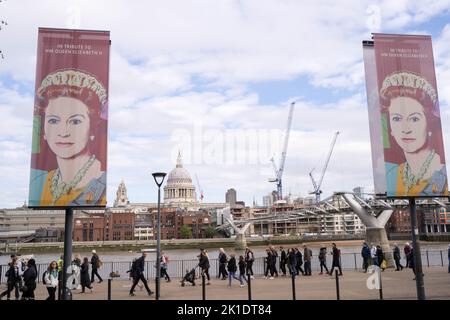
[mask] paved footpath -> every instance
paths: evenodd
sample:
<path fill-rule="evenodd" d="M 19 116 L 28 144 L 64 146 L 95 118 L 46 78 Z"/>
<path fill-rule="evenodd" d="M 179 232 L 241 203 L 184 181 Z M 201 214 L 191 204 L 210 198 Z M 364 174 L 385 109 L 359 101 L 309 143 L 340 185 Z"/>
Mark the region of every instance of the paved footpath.
<path fill-rule="evenodd" d="M 315 273 L 311 276 L 299 276 L 295 282 L 297 300 L 336 300 L 336 284 L 335 277 Z M 397 272 L 393 269 L 389 269 L 382 272 L 383 299 L 416 299 L 416 283 L 413 279 L 412 269 L 407 269 Z M 292 282 L 290 277 L 279 277 L 272 280 L 258 277 L 251 282 L 252 300 L 292 300 Z M 345 300 L 370 300 L 379 299 L 379 290 L 369 290 L 366 285 L 368 275 L 360 271 L 344 271 L 344 275 L 339 277 L 340 285 L 340 299 Z M 425 291 L 427 299 L 443 299 L 450 300 L 450 275 L 447 271 L 447 267 L 424 268 Z M 224 281 L 214 278 L 209 286 L 206 286 L 206 299 L 223 300 L 233 299 L 240 300 L 248 299 L 248 286 L 240 287 L 238 280 L 233 280 L 232 287 L 228 287 L 228 280 Z M 200 300 L 202 296 L 201 280 L 197 279 L 195 288 L 188 283 L 182 288 L 178 278 L 167 284 L 164 280 L 161 284 L 161 300 Z M 149 297 L 146 293 L 145 288 L 141 291 L 137 286 L 135 292 L 136 296 L 132 297 L 128 295 L 132 283 L 127 279 L 115 278 L 112 282 L 112 300 L 143 300 L 154 299 L 154 295 Z M 90 293 L 80 294 L 80 290 L 73 291 L 73 300 L 107 300 L 107 280 L 100 284 L 94 283 L 94 291 Z M 42 284 L 38 284 L 36 295 L 37 301 L 47 298 L 47 290 Z M 148 282 L 153 291 L 155 286 L 154 279 Z M 2 284 L 0 288 L 3 292 L 6 285 Z"/>

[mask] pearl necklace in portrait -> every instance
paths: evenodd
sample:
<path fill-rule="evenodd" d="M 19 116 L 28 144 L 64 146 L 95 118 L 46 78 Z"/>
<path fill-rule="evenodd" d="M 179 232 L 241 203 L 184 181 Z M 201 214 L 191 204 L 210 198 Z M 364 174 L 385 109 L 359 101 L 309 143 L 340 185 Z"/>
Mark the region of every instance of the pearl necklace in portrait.
<path fill-rule="evenodd" d="M 95 159 L 95 155 L 92 155 L 88 160 L 78 172 L 72 180 L 67 183 L 59 180 L 63 179 L 61 177 L 60 169 L 58 168 L 52 178 L 51 184 L 52 202 L 53 206 L 57 200 L 63 195 L 67 193 L 70 189 L 74 188 L 81 180 L 89 169 L 93 163 Z"/>
<path fill-rule="evenodd" d="M 409 164 L 406 162 L 405 166 L 403 167 L 402 176 L 403 182 L 405 186 L 407 194 L 411 188 L 419 183 L 419 182 L 423 177 L 427 171 L 435 154 L 436 154 L 435 150 L 433 149 L 428 156 L 422 165 L 417 176 L 413 175 L 411 171 Z"/>

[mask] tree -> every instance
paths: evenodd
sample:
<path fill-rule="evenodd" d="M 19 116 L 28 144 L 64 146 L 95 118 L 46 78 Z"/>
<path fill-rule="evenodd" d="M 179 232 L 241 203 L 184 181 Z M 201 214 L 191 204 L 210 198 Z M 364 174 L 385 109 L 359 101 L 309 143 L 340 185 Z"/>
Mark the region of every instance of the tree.
<path fill-rule="evenodd" d="M 192 238 L 192 230 L 187 225 L 183 225 L 180 229 L 181 238 L 184 239 L 188 239 Z"/>
<path fill-rule="evenodd" d="M 213 238 L 215 236 L 216 232 L 215 228 L 211 226 L 208 226 L 205 230 L 205 237 L 208 238 Z"/>

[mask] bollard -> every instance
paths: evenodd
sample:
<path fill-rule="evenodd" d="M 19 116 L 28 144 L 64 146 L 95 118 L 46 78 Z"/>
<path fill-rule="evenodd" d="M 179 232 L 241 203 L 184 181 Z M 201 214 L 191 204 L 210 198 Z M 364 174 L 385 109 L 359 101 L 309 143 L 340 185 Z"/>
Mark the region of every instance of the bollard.
<path fill-rule="evenodd" d="M 382 281 L 381 270 L 379 273 L 379 277 L 380 287 L 379 292 L 380 300 L 383 300 L 383 296 L 382 285 Z"/>
<path fill-rule="evenodd" d="M 295 273 L 293 272 L 295 272 L 294 270 L 291 274 L 292 284 L 292 288 L 293 300 L 296 300 L 296 294 L 295 279 Z"/>
<path fill-rule="evenodd" d="M 201 276 L 202 274 L 202 300 L 206 300 L 206 292 L 205 277 L 204 273 L 202 272 Z"/>
<path fill-rule="evenodd" d="M 428 250 L 426 251 L 427 261 L 427 266 L 430 267 L 429 261 L 429 257 Z"/>
<path fill-rule="evenodd" d="M 251 275 L 249 274 L 247 274 L 248 294 L 248 300 L 250 301 L 252 300 L 251 291 Z"/>
<path fill-rule="evenodd" d="M 440 254 L 442 267 L 444 267 L 443 257 L 442 250 L 440 250 Z M 1 270 L 0 273 L 1 275 Z"/>
<path fill-rule="evenodd" d="M 184 273 L 184 260 L 182 260 L 181 263 L 181 277 L 183 277 Z"/>
<path fill-rule="evenodd" d="M 0 265 L 0 285 L 2 282 L 1 283 L 2 276 L 2 265 Z"/>
<path fill-rule="evenodd" d="M 355 270 L 357 270 L 357 257 L 355 252 L 354 254 L 354 260 Z"/>
<path fill-rule="evenodd" d="M 339 281 L 338 270 L 335 270 L 336 286 L 337 300 L 340 300 L 340 296 Z"/>
<path fill-rule="evenodd" d="M 57 287 L 58 293 L 58 300 L 61 300 L 62 288 L 62 281 L 60 280 L 58 280 L 58 289 Z"/>
<path fill-rule="evenodd" d="M 112 279 L 108 279 L 108 300 L 111 300 L 111 289 Z"/>

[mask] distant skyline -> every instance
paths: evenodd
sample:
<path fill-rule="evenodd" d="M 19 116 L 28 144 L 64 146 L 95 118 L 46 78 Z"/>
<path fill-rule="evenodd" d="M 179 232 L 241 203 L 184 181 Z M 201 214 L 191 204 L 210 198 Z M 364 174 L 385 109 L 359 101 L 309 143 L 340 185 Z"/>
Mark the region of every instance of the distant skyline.
<path fill-rule="evenodd" d="M 307 4 L 292 0 L 206 1 L 84 1 L 18 0 L 0 3 L 0 17 L 9 23 L 0 33 L 0 46 L 5 58 L 0 60 L 0 208 L 15 208 L 28 201 L 28 192 L 37 36 L 38 27 L 73 28 L 111 31 L 110 87 L 107 194 L 108 205 L 112 207 L 119 182 L 124 179 L 131 202 L 157 202 L 157 189 L 150 173 L 157 171 L 170 172 L 175 166 L 178 149 L 183 153 L 183 164 L 189 172 L 197 189 L 196 174 L 204 194 L 203 202 L 224 202 L 226 190 L 233 188 L 237 190 L 237 199 L 251 205 L 254 199 L 262 205 L 262 198 L 277 188 L 267 180 L 273 176 L 271 157 L 278 163 L 286 124 L 289 104 L 296 101 L 283 181 L 284 194 L 307 195 L 313 189 L 308 174 L 314 167 L 315 177 L 319 175 L 335 131 L 340 131 L 322 187 L 324 199 L 334 191 L 350 191 L 358 185 L 372 191 L 373 183 L 362 49 L 362 40 L 370 40 L 372 32 L 418 34 L 428 34 L 432 36 L 446 157 L 450 156 L 450 1 L 315 1 Z M 34 14 L 24 17 L 23 7 Z"/>

